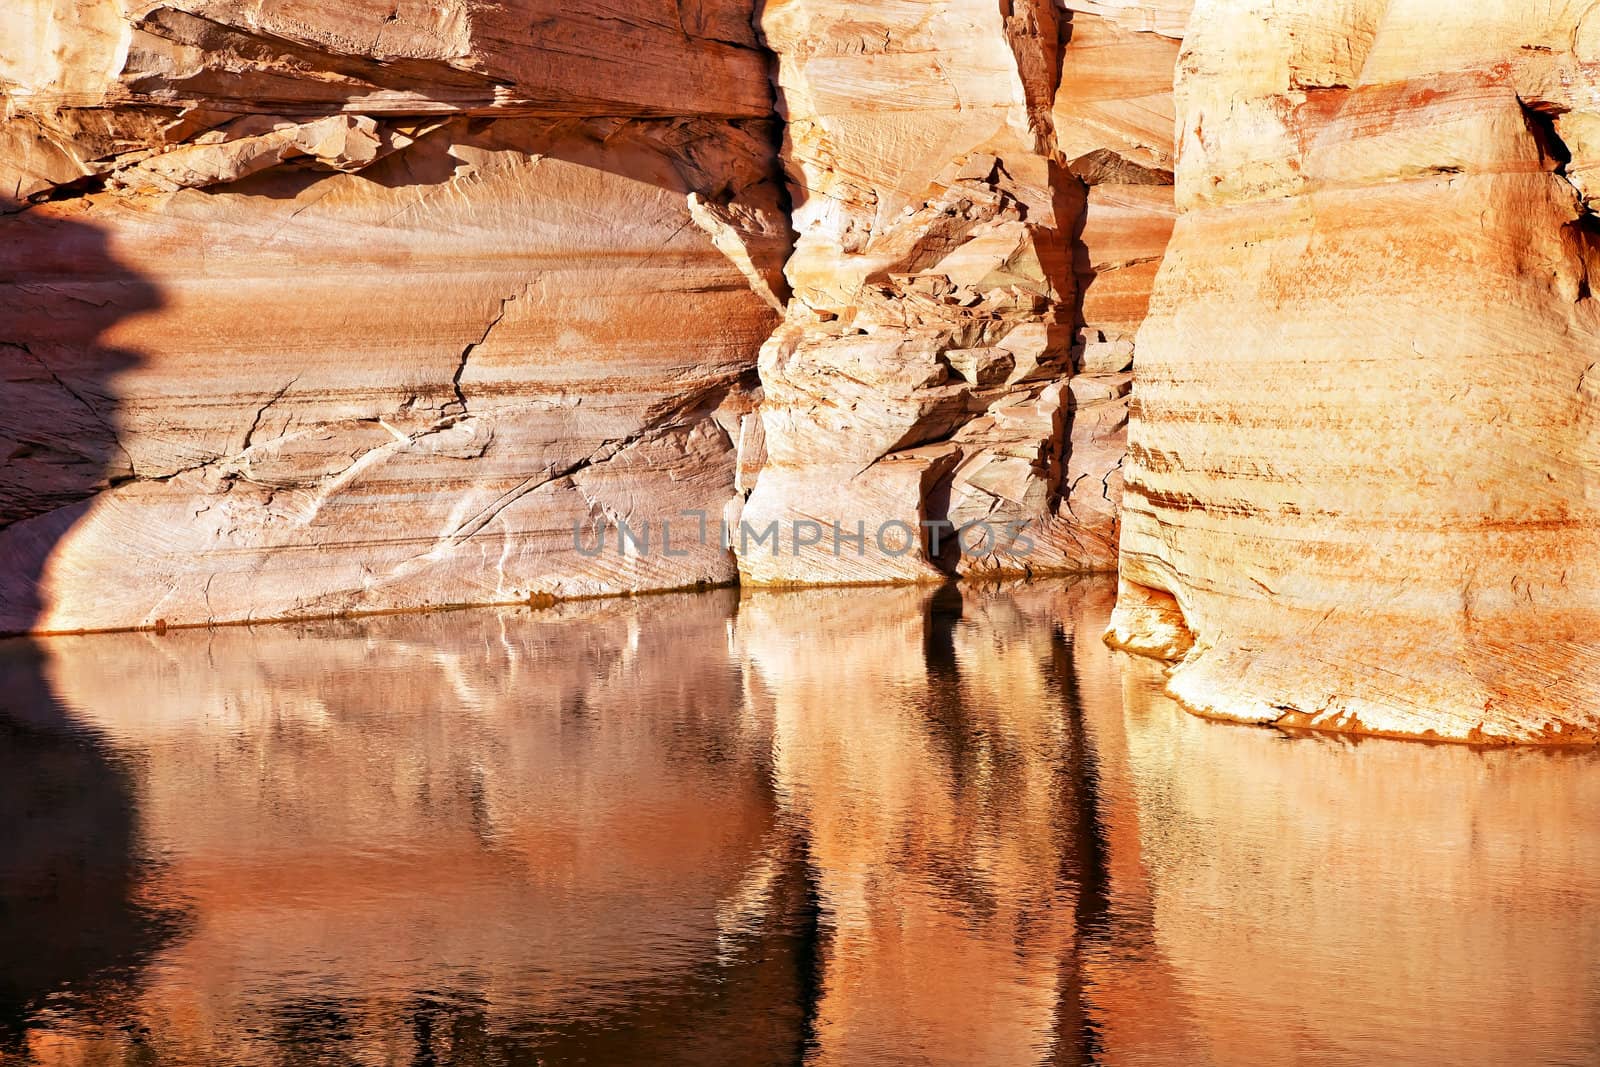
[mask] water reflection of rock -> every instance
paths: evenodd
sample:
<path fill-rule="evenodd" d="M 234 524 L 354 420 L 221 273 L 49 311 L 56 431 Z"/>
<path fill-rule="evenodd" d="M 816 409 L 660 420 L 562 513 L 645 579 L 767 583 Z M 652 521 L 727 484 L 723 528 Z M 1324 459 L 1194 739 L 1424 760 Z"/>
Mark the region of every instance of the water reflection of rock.
<path fill-rule="evenodd" d="M 1471 750 L 1457 746 L 1285 736 L 1206 722 L 1180 712 L 1161 694 L 1160 670 L 1129 660 L 1121 723 L 1106 722 L 1105 734 L 1126 733 L 1127 791 L 1122 804 L 1137 813 L 1140 856 L 1147 876 L 1154 940 L 1193 1026 L 1190 1063 L 1575 1063 L 1592 1061 L 1600 1040 L 1600 760 L 1590 751 Z"/>
<path fill-rule="evenodd" d="M 477 1033 L 487 1049 L 595 1050 L 615 1046 L 640 1056 L 655 1043 L 716 1059 L 785 1062 L 799 1045 L 798 968 L 783 928 L 756 947 L 727 933 L 723 909 L 768 850 L 773 827 L 764 736 L 739 719 L 739 675 L 727 663 L 725 595 L 589 605 L 528 617 L 484 612 L 315 626 L 62 639 L 54 643 L 56 677 L 87 720 L 140 755 L 141 826 L 147 848 L 170 861 L 158 893 L 185 902 L 194 917 L 192 932 L 144 980 L 140 1010 L 156 1041 L 222 1062 L 272 1061 L 274 1044 L 335 1055 L 352 1042 L 367 1056 L 411 1055 L 420 1032 L 444 1046 Z M 803 911 L 805 890 L 782 863 L 770 889 L 781 910 Z"/>
<path fill-rule="evenodd" d="M 112 987 L 160 943 L 173 916 L 159 914 L 137 899 L 141 875 L 131 774 L 100 737 L 71 720 L 40 671 L 43 655 L 32 641 L 0 641 L 0 1002 L 0 1061 L 21 1038 L 28 1018 L 42 1010 L 114 1017 Z M 165 302 L 157 288 L 126 263 L 107 233 L 84 212 L 33 211 L 5 216 L 0 247 L 0 608 L 0 633 L 25 632 L 34 625 L 57 546 L 72 535 L 94 496 L 134 474 L 118 438 L 121 419 L 118 379 L 141 363 L 142 354 L 120 345 L 129 321 Z"/>
<path fill-rule="evenodd" d="M 1114 588 L 1089 584 L 983 588 L 734 593 L 275 628 L 51 640 L 48 675 L 77 724 L 113 750 L 139 806 L 126 845 L 158 861 L 129 892 L 189 916 L 154 964 L 95 994 L 140 1024 L 165 1058 L 238 1063 L 300 1062 L 881 1063 L 1578 1062 L 1599 1040 L 1600 786 L 1593 754 L 1486 752 L 1375 741 L 1302 740 L 1190 718 L 1159 694 L 1160 675 L 1100 643 Z M 127 1051 L 130 1038 L 83 1012 L 34 1037 L 36 1059 L 66 1063 Z"/>
<path fill-rule="evenodd" d="M 82 1012 L 91 1018 L 115 1018 L 115 986 L 160 942 L 170 919 L 140 904 L 136 814 L 131 802 L 132 777 L 94 733 L 73 725 L 61 711 L 39 671 L 39 651 L 31 641 L 0 642 L 0 824 L 5 842 L 0 848 L 0 1063 L 21 1040 L 28 1016 L 39 1010 Z"/>
<path fill-rule="evenodd" d="M 816 1063 L 1028 1063 L 1051 1055 L 1059 1041 L 1058 1012 L 1075 1013 L 1077 908 L 1087 852 L 1075 814 L 1082 769 L 1056 668 L 1051 597 L 997 596 L 906 589 L 863 596 L 858 589 L 758 594 L 744 600 L 738 619 L 739 649 L 747 665 L 747 702 L 772 716 L 775 781 L 783 808 L 803 826 L 817 876 L 827 938 L 814 1039 Z"/>

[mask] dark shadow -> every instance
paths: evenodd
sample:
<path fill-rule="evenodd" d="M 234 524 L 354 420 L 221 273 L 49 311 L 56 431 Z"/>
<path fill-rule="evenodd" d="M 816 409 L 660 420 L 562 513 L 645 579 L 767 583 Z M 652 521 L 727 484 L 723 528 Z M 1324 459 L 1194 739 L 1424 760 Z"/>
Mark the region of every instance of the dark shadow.
<path fill-rule="evenodd" d="M 1083 330 L 1086 326 L 1084 309 L 1088 291 L 1096 279 L 1088 248 L 1083 238 L 1088 219 L 1089 187 L 1069 170 L 1056 164 L 1051 164 L 1052 190 L 1057 200 L 1057 212 L 1072 211 L 1071 219 L 1070 227 L 1063 232 L 1070 258 L 1070 270 L 1073 281 L 1072 325 L 1075 330 Z"/>
<path fill-rule="evenodd" d="M 33 641 L 0 641 L 0 819 L 7 841 L 0 853 L 0 1060 L 16 1048 L 40 1007 L 69 1008 L 76 1021 L 93 1020 L 116 1026 L 126 1020 L 138 969 L 168 933 L 168 919 L 135 903 L 142 878 L 134 788 L 127 768 L 94 732 L 76 728 L 62 713 L 43 670 L 44 655 Z"/>
<path fill-rule="evenodd" d="M 1078 1066 L 1103 1062 L 1105 1049 L 1085 972 L 1086 958 L 1111 935 L 1109 843 L 1102 816 L 1099 760 L 1088 735 L 1075 658 L 1075 638 L 1058 623 L 1052 627 L 1051 642 L 1053 683 L 1069 733 L 1058 785 L 1063 822 L 1073 847 L 1064 851 L 1061 878 L 1076 883 L 1076 942 L 1069 958 L 1062 961 L 1054 1064 Z"/>
<path fill-rule="evenodd" d="M 944 756 L 955 789 L 963 788 L 972 770 L 973 726 L 965 698 L 956 647 L 956 634 L 964 613 L 964 598 L 959 585 L 949 584 L 940 587 L 925 604 L 923 649 L 928 689 L 924 713 L 929 727 L 929 739 Z"/>
<path fill-rule="evenodd" d="M 33 630 L 42 604 L 38 582 L 55 544 L 82 517 L 92 496 L 134 476 L 131 458 L 119 442 L 115 377 L 140 363 L 138 354 L 105 344 L 104 335 L 120 321 L 162 305 L 157 288 L 115 258 L 102 229 L 55 214 L 51 209 L 37 209 L 0 220 L 0 411 L 0 636 Z"/>
<path fill-rule="evenodd" d="M 167 920 L 137 903 L 142 877 L 134 787 L 127 768 L 99 736 L 76 723 L 52 688 L 44 643 L 17 639 L 0 641 L 0 820 L 6 843 L 0 850 L 0 1060 L 17 1048 L 42 1006 L 70 1007 L 75 1016 L 120 1025 L 141 964 L 167 935 Z M 42 606 L 40 579 L 53 548 L 87 510 L 90 498 L 134 474 L 119 442 L 114 377 L 138 363 L 137 354 L 104 344 L 105 333 L 120 320 L 161 305 L 157 289 L 115 258 L 101 229 L 42 208 L 0 219 L 0 581 L 0 632 L 19 633 L 33 629 Z"/>

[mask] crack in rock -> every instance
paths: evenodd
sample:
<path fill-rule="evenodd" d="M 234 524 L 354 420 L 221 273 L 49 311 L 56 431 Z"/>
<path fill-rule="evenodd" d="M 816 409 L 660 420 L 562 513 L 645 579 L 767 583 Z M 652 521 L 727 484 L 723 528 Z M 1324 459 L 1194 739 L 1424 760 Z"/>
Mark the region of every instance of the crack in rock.
<path fill-rule="evenodd" d="M 129 473 L 129 479 L 139 477 L 131 454 L 121 440 L 117 430 L 89 400 L 66 383 L 44 359 L 35 353 L 27 344 L 19 342 L 6 342 L 10 346 L 19 350 L 49 376 L 57 386 L 76 401 L 105 430 L 111 442 L 122 454 L 126 460 Z"/>
<path fill-rule="evenodd" d="M 533 282 L 526 283 L 516 292 L 501 299 L 499 309 L 486 326 L 476 341 L 470 342 L 462 349 L 451 382 L 455 400 L 446 405 L 442 412 L 450 415 L 449 408 L 458 407 L 456 414 L 465 415 L 468 411 L 468 401 L 461 383 L 471 357 L 475 350 L 485 344 L 505 316 L 511 303 L 528 294 Z"/>
<path fill-rule="evenodd" d="M 300 376 L 296 375 L 259 408 L 251 424 L 246 431 L 239 452 L 240 456 L 252 447 L 254 437 L 266 412 L 281 400 L 298 381 Z"/>

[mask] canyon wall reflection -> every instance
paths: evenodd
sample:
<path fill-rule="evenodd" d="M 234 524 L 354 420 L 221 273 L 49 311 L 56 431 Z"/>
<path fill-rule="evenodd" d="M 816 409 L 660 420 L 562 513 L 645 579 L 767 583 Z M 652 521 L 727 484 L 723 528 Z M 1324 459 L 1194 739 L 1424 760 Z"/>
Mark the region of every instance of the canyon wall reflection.
<path fill-rule="evenodd" d="M 1115 585 L 1091 582 L 1000 587 L 711 594 L 280 627 L 56 639 L 41 643 L 46 691 L 10 696 L 0 764 L 28 763 L 37 795 L 125 798 L 63 840 L 42 802 L 23 809 L 21 842 L 53 841 L 0 867 L 0 913 L 70 926 L 73 910 L 26 910 L 104 855 L 118 857 L 100 954 L 59 975 L 36 965 L 38 933 L 0 942 L 0 972 L 29 976 L 0 1047 L 43 1063 L 1133 1063 L 1565 1063 L 1589 1061 L 1600 1044 L 1600 771 L 1593 753 L 1517 752 L 1305 738 L 1194 720 L 1161 696 L 1159 671 L 1100 644 Z M 19 739 L 42 704 L 88 756 L 33 762 Z"/>

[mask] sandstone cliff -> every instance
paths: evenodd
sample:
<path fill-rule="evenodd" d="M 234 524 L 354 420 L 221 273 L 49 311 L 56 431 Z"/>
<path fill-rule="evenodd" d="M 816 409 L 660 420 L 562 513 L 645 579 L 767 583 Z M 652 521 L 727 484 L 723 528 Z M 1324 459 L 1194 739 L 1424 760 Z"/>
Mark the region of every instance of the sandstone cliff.
<path fill-rule="evenodd" d="M 1600 54 L 1600 4 L 1485 1 L 1444 6 L 1420 0 L 1224 0 L 1197 7 L 1177 73 L 1179 219 L 1140 340 L 1121 571 L 1127 586 L 1115 638 L 1183 657 L 1170 686 L 1191 708 L 1234 719 L 1468 740 L 1594 741 L 1600 728 L 1600 458 L 1595 218 L 1589 211 Z"/>
<path fill-rule="evenodd" d="M 0 494 L 0 631 L 93 629 L 274 618 L 645 590 L 730 581 L 844 582 L 1114 566 L 1131 339 L 1170 215 L 1170 41 L 1143 8 L 941 0 L 933 5 L 678 2 L 576 11 L 544 0 L 448 5 L 41 0 L 8 9 L 0 157 L 0 341 L 5 347 Z M 795 521 L 870 529 L 862 551 L 794 550 Z M 784 534 L 735 558 L 714 529 L 741 517 Z M 977 521 L 998 530 L 963 554 L 954 527 Z"/>
<path fill-rule="evenodd" d="M 8 7 L 6 148 L 0 155 L 12 216 L 0 220 L 0 331 L 5 371 L 0 498 L 0 630 L 100 628 L 305 615 L 660 588 L 732 580 L 736 569 L 715 542 L 662 552 L 578 554 L 572 532 L 626 516 L 721 508 L 733 494 L 735 437 L 756 400 L 755 352 L 775 324 L 789 235 L 776 170 L 767 63 L 742 5 L 655 3 L 584 9 L 537 0 L 501 5 L 193 3 L 167 6 L 86 0 Z"/>
<path fill-rule="evenodd" d="M 926 0 L 664 0 L 583 7 L 533 0 L 438 4 L 308 0 L 23 0 L 0 14 L 0 584 L 0 633 L 206 623 L 656 590 L 713 583 L 833 584 L 1117 568 L 1125 579 L 1113 640 L 1176 662 L 1170 686 L 1195 711 L 1248 721 L 1471 740 L 1593 741 L 1600 737 L 1600 511 L 1593 198 L 1600 197 L 1600 4 L 1501 0 Z"/>

